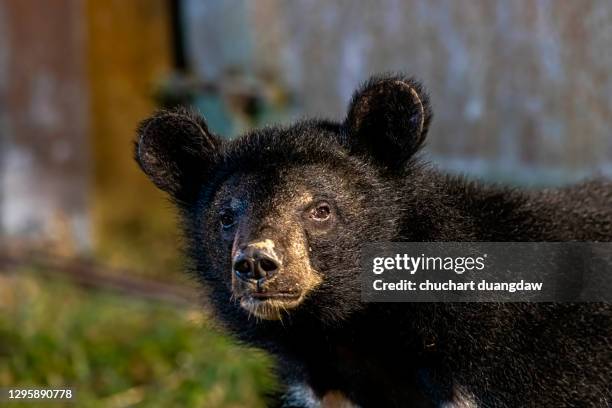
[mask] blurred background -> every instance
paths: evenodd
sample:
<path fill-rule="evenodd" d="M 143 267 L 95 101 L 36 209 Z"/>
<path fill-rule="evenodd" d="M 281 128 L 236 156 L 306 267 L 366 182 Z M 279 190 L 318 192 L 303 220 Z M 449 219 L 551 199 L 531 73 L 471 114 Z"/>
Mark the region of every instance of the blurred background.
<path fill-rule="evenodd" d="M 156 406 L 263 407 L 262 393 L 274 386 L 269 357 L 231 343 L 200 306 L 193 283 L 181 273 L 180 239 L 171 205 L 148 182 L 132 160 L 132 144 L 137 123 L 157 108 L 191 104 L 202 112 L 214 131 L 230 138 L 248 129 L 271 123 L 286 123 L 306 115 L 342 119 L 352 90 L 372 73 L 399 70 L 422 79 L 430 91 L 435 113 L 427 148 L 428 157 L 441 168 L 516 185 L 560 185 L 594 175 L 612 175 L 612 7 L 610 1 L 556 2 L 549 0 L 492 1 L 484 0 L 331 1 L 317 0 L 57 0 L 50 2 L 0 0 L 0 386 L 73 386 L 80 406 Z"/>

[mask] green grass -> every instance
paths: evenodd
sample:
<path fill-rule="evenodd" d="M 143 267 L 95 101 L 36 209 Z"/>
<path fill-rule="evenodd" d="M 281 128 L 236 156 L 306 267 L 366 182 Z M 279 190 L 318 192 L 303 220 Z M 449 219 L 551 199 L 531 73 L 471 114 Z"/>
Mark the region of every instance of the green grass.
<path fill-rule="evenodd" d="M 263 353 L 239 347 L 211 327 L 201 313 L 113 294 L 82 290 L 63 282 L 41 281 L 26 272 L 10 277 L 0 275 L 0 387 L 72 387 L 76 392 L 76 404 L 65 404 L 72 407 L 264 407 L 261 395 L 275 384 L 269 369 L 271 362 Z"/>

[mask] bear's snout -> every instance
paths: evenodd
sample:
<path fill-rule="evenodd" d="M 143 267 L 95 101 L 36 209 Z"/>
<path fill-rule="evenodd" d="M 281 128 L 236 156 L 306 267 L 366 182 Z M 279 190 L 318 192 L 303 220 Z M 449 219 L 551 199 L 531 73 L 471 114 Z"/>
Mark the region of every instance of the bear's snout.
<path fill-rule="evenodd" d="M 240 306 L 251 314 L 259 318 L 269 320 L 281 320 L 281 314 L 285 313 L 301 304 L 307 294 L 321 282 L 321 278 L 311 267 L 308 258 L 304 256 L 305 248 L 300 241 L 293 241 L 289 247 L 281 246 L 278 241 L 267 238 L 249 242 L 242 245 L 235 243 L 232 255 L 232 287 L 233 297 L 240 300 Z"/>
<path fill-rule="evenodd" d="M 237 278 L 244 281 L 256 283 L 260 288 L 267 281 L 273 279 L 282 267 L 282 262 L 274 250 L 274 244 L 270 239 L 249 244 L 244 248 L 236 252 L 234 257 L 232 266 L 233 272 Z"/>

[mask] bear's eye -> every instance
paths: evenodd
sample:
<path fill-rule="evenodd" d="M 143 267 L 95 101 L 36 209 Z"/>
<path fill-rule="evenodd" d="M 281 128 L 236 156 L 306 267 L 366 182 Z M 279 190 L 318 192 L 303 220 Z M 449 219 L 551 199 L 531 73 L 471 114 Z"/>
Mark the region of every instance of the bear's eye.
<path fill-rule="evenodd" d="M 221 225 L 223 229 L 228 229 L 232 227 L 235 223 L 235 217 L 233 211 L 229 210 L 224 210 L 219 213 L 220 221 Z"/>
<path fill-rule="evenodd" d="M 312 208 L 309 215 L 309 218 L 315 221 L 325 221 L 329 219 L 331 215 L 331 208 L 329 204 L 325 202 L 321 202 L 316 205 L 316 207 Z"/>

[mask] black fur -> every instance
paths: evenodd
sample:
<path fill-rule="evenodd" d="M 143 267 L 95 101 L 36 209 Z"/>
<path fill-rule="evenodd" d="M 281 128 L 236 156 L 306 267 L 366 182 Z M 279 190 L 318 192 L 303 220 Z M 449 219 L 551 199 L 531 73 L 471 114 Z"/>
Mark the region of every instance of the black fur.
<path fill-rule="evenodd" d="M 401 76 L 375 77 L 355 93 L 345 122 L 305 121 L 289 126 L 260 129 L 233 141 L 223 141 L 211 135 L 201 118 L 189 113 L 161 113 L 140 127 L 138 150 L 150 152 L 148 159 L 136 154 L 143 169 L 159 187 L 169 192 L 180 208 L 194 270 L 203 285 L 220 319 L 238 340 L 266 349 L 279 358 L 280 378 L 288 385 L 307 382 L 319 398 L 331 391 L 339 391 L 361 407 L 440 406 L 465 394 L 482 407 L 605 407 L 612 402 L 612 312 L 609 304 L 361 304 L 358 276 L 360 245 L 372 241 L 612 241 L 612 183 L 604 181 L 593 181 L 569 188 L 527 191 L 479 183 L 440 173 L 421 162 L 416 154 L 424 141 L 431 117 L 429 101 L 418 82 Z M 323 276 L 323 282 L 282 321 L 256 321 L 232 300 L 229 282 L 231 241 L 220 234 L 218 213 L 221 203 L 232 198 L 248 203 L 240 221 L 274 230 L 274 212 L 304 189 L 337 203 L 339 224 L 323 235 L 307 231 L 311 263 Z M 286 407 L 298 402 L 285 398 Z"/>

